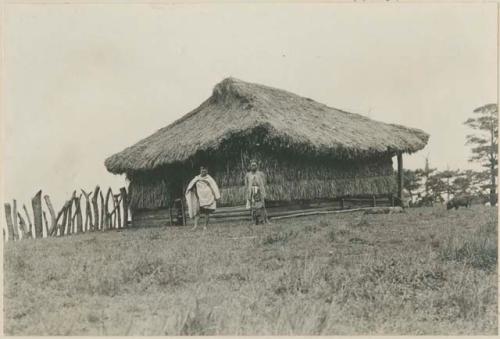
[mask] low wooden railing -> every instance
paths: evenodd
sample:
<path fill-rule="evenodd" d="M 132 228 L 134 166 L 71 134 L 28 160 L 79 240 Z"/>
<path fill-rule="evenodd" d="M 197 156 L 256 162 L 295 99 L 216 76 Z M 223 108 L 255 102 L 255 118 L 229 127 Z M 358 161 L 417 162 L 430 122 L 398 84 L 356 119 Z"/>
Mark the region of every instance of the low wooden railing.
<path fill-rule="evenodd" d="M 332 199 L 326 199 L 322 201 L 268 202 L 266 208 L 269 218 L 280 218 L 291 215 L 311 215 L 315 213 L 323 213 L 328 211 L 347 210 L 365 207 L 387 207 L 397 205 L 397 198 L 392 195 L 365 195 L 367 196 L 339 197 Z M 174 225 L 185 225 L 188 218 L 182 200 L 178 199 L 175 204 L 169 209 L 141 210 L 135 211 L 131 222 L 139 227 L 145 227 Z M 211 217 L 218 222 L 224 222 L 244 220 L 251 220 L 250 211 L 243 205 L 239 206 L 227 207 L 219 207 Z"/>

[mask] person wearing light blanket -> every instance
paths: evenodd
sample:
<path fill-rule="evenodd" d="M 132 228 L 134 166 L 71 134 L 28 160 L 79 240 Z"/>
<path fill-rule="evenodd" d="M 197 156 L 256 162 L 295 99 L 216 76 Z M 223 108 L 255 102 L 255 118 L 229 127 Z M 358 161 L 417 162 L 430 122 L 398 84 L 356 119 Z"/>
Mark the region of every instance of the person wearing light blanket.
<path fill-rule="evenodd" d="M 187 187 L 185 195 L 188 209 L 189 217 L 194 219 L 194 225 L 193 230 L 197 229 L 200 214 L 205 215 L 205 223 L 204 230 L 208 226 L 210 215 L 216 211 L 216 203 L 220 198 L 220 194 L 219 189 L 214 179 L 208 174 L 208 169 L 204 166 L 200 166 L 200 174 L 190 181 Z"/>

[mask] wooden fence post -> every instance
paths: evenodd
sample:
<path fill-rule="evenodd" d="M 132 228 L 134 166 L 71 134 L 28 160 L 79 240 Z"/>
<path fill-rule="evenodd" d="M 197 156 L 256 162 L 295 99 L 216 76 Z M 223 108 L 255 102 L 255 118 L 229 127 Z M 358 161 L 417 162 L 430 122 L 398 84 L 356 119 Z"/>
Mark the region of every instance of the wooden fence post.
<path fill-rule="evenodd" d="M 82 188 L 82 193 L 84 194 L 86 203 L 85 214 L 85 231 L 94 230 L 94 228 L 92 216 L 92 211 L 90 199 L 90 194 L 91 196 L 92 192 L 86 193 Z"/>
<path fill-rule="evenodd" d="M 12 211 L 13 223 L 14 236 L 16 240 L 19 239 L 21 239 L 21 235 L 18 227 L 17 206 L 17 202 L 14 198 L 13 203 L 13 207 Z"/>
<path fill-rule="evenodd" d="M 68 234 L 69 230 L 67 228 L 68 221 L 69 203 L 71 201 L 67 201 L 64 205 L 63 210 L 63 218 L 61 227 L 60 236 L 65 236 L 63 235 Z"/>
<path fill-rule="evenodd" d="M 58 227 L 58 224 L 59 220 L 64 213 L 66 208 L 66 204 L 64 204 L 57 216 L 54 224 L 51 228 L 50 233 L 51 236 L 57 236 L 57 233 L 58 229 L 62 229 L 60 228 L 64 226 Z M 62 230 L 60 233 L 61 234 Z"/>
<path fill-rule="evenodd" d="M 110 214 L 110 223 L 111 227 L 109 228 L 113 229 L 116 228 L 117 215 L 116 211 L 117 211 L 116 207 L 116 203 L 115 199 L 114 194 L 111 194 L 110 199 L 111 197 L 112 209 L 112 210 Z"/>
<path fill-rule="evenodd" d="M 98 199 L 100 191 L 100 187 L 97 185 L 93 193 L 92 200 L 92 204 L 94 216 L 94 227 L 97 231 L 99 228 L 99 218 Z"/>
<path fill-rule="evenodd" d="M 121 196 L 121 194 L 115 194 L 117 195 L 113 195 L 115 210 L 115 228 L 119 229 L 120 228 L 122 227 L 121 218 L 121 212 L 120 208 L 121 198 L 119 201 L 119 199 Z"/>
<path fill-rule="evenodd" d="M 27 232 L 29 235 L 29 237 L 33 237 L 32 225 L 30 216 L 27 209 L 25 205 L 23 203 L 23 209 L 26 215 L 29 226 L 28 232 Z"/>
<path fill-rule="evenodd" d="M 75 206 L 76 227 L 76 232 L 74 233 L 83 233 L 83 219 L 81 210 L 81 206 L 80 201 L 81 203 L 82 194 L 80 194 L 80 196 L 74 200 Z"/>
<path fill-rule="evenodd" d="M 76 203 L 75 206 L 75 210 L 72 216 L 72 233 L 75 234 L 76 234 L 77 230 L 76 232 L 76 216 L 77 218 Z M 75 203 L 75 201 L 72 202 Z"/>
<path fill-rule="evenodd" d="M 50 228 L 49 228 L 47 233 L 47 237 L 51 235 L 52 234 L 57 223 L 57 219 L 52 203 L 51 203 L 49 195 L 46 194 L 44 197 L 45 202 L 48 208 L 51 219 Z"/>
<path fill-rule="evenodd" d="M 100 220 L 100 224 L 101 230 L 105 230 L 106 214 L 104 199 L 103 195 L 102 190 L 99 192 L 100 198 L 101 211 Z"/>
<path fill-rule="evenodd" d="M 100 227 L 100 217 L 98 204 L 98 200 L 100 192 L 100 187 L 97 185 L 93 193 L 92 200 L 92 204 L 94 216 L 94 226 L 97 231 Z"/>
<path fill-rule="evenodd" d="M 105 221 L 105 225 L 106 229 L 110 229 L 112 227 L 111 222 L 111 214 L 108 209 L 109 205 L 109 200 L 112 195 L 113 195 L 111 187 L 110 187 L 107 192 L 104 205 Z"/>
<path fill-rule="evenodd" d="M 74 226 L 73 219 L 74 218 L 73 211 L 73 204 L 76 197 L 76 190 L 75 190 L 72 195 L 69 201 L 68 214 L 68 232 L 65 234 L 69 235 L 73 234 L 73 224 Z"/>
<path fill-rule="evenodd" d="M 43 215 L 44 222 L 46 233 L 46 237 L 50 236 L 49 235 L 49 230 L 48 223 L 46 215 L 46 212 L 44 211 L 42 211 Z M 42 236 L 43 238 L 43 233 Z"/>
<path fill-rule="evenodd" d="M 18 211 L 17 215 L 19 220 L 20 231 L 21 229 L 23 239 L 26 238 L 30 238 L 31 236 L 31 235 L 27 228 L 26 224 L 20 213 Z"/>
<path fill-rule="evenodd" d="M 122 197 L 123 211 L 123 228 L 127 227 L 128 223 L 128 212 L 129 206 L 128 195 L 125 187 L 123 187 L 119 189 Z"/>
<path fill-rule="evenodd" d="M 9 203 L 4 203 L 5 213 L 7 223 L 8 233 L 8 239 L 9 241 L 13 241 L 15 238 L 14 239 L 14 234 L 12 218 L 12 214 L 11 207 Z"/>
<path fill-rule="evenodd" d="M 40 189 L 32 199 L 32 205 L 34 217 L 34 221 L 35 235 L 36 238 L 40 238 L 43 237 L 43 228 L 42 213 L 41 196 L 42 192 Z"/>
<path fill-rule="evenodd" d="M 68 235 L 72 234 L 72 228 L 73 224 L 72 219 L 72 214 L 73 216 L 72 209 L 73 201 L 71 198 L 70 202 L 71 202 L 68 206 L 67 212 L 68 210 L 67 226 L 65 234 Z"/>

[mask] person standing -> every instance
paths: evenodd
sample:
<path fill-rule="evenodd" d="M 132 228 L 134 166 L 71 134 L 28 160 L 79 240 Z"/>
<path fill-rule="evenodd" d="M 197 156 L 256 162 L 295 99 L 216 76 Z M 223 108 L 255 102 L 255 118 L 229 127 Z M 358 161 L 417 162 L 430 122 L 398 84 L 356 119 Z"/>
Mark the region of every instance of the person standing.
<path fill-rule="evenodd" d="M 250 164 L 250 170 L 245 176 L 245 184 L 247 195 L 247 209 L 251 210 L 253 221 L 254 219 L 255 224 L 259 224 L 259 219 L 268 224 L 267 212 L 265 208 L 266 188 L 266 178 L 264 173 L 258 169 L 258 165 L 256 160 L 252 160 Z"/>
<path fill-rule="evenodd" d="M 220 194 L 219 189 L 214 179 L 208 174 L 208 169 L 204 166 L 200 166 L 200 174 L 198 175 L 189 182 L 185 195 L 187 203 L 189 216 L 190 218 L 194 218 L 194 224 L 193 231 L 197 228 L 200 215 L 205 215 L 205 222 L 204 229 L 206 229 L 208 225 L 210 217 L 210 214 L 214 213 L 216 209 L 216 203 L 220 198 Z"/>

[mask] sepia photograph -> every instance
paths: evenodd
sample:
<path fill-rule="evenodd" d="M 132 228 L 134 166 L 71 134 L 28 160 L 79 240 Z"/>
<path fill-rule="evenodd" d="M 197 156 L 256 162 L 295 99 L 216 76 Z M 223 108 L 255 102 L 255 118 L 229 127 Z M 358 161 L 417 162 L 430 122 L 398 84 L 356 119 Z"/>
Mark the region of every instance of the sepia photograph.
<path fill-rule="evenodd" d="M 3 233 L 3 334 L 9 336 L 251 336 L 498 335 L 498 152 L 499 6 L 493 2 L 431 2 L 377 1 L 311 2 L 133 1 L 9 1 L 1 3 L 0 117 L 1 121 L 1 198 L 0 221 Z"/>

